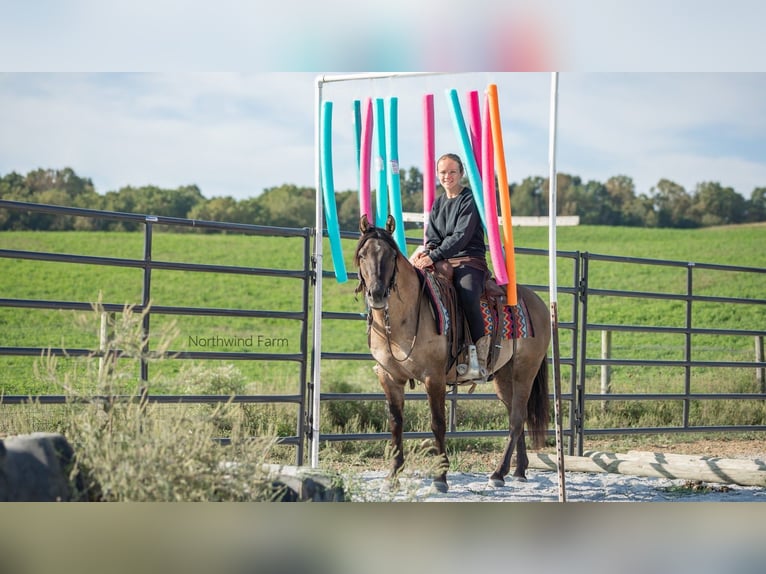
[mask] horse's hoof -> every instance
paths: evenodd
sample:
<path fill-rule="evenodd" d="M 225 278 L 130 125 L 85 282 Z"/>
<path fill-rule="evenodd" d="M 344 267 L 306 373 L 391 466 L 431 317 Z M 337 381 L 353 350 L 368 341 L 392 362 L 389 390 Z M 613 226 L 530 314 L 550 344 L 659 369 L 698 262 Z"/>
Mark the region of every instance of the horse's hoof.
<path fill-rule="evenodd" d="M 513 479 L 517 482 L 522 482 L 526 483 L 528 481 L 526 477 L 524 476 L 514 476 Z"/>
<path fill-rule="evenodd" d="M 389 493 L 394 492 L 398 490 L 400 485 L 399 483 L 399 479 L 397 474 L 391 474 L 383 481 L 380 487 L 380 491 L 383 493 Z"/>
<path fill-rule="evenodd" d="M 498 478 L 490 477 L 488 480 L 488 485 L 494 487 L 498 488 L 503 487 L 505 486 L 505 482 L 503 478 Z"/>
<path fill-rule="evenodd" d="M 441 493 L 447 493 L 449 488 L 447 482 L 434 480 L 432 483 L 432 488 L 438 492 Z"/>

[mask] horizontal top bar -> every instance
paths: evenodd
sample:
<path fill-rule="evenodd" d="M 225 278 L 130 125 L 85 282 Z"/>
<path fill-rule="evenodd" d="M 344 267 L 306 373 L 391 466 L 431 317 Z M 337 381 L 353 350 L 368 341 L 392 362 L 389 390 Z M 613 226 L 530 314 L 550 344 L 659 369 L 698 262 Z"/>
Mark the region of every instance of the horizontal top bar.
<path fill-rule="evenodd" d="M 316 81 L 319 86 L 325 83 L 341 82 L 346 81 L 370 79 L 378 79 L 397 78 L 436 75 L 456 74 L 456 72 L 398 72 L 394 73 L 382 72 L 373 72 L 369 73 L 345 74 L 333 74 L 317 76 Z"/>

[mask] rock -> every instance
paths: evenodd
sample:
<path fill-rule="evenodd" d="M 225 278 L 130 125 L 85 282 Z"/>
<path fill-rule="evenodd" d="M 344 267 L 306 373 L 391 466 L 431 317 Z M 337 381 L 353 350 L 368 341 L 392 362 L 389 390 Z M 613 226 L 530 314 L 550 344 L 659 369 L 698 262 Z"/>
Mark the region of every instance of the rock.
<path fill-rule="evenodd" d="M 341 480 L 336 476 L 309 468 L 293 466 L 273 465 L 264 465 L 272 481 L 272 487 L 278 502 L 345 502 L 345 492 Z"/>
<path fill-rule="evenodd" d="M 70 501 L 75 500 L 76 492 L 69 477 L 74 459 L 74 453 L 72 447 L 63 435 L 55 433 L 32 433 L 32 434 L 7 437 L 0 441 L 0 501 L 13 502 L 37 502 Z"/>

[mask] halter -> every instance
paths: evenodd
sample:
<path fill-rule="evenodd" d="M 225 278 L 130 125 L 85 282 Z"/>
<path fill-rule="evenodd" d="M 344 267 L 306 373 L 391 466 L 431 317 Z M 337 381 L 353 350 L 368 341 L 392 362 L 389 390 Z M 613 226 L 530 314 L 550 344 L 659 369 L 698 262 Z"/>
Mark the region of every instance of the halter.
<path fill-rule="evenodd" d="M 420 319 L 420 311 L 423 295 L 425 291 L 425 281 L 422 282 L 418 297 L 416 309 L 416 325 L 415 332 L 409 350 L 403 358 L 396 357 L 393 351 L 391 341 L 391 331 L 389 309 L 389 304 L 388 302 L 391 292 L 397 290 L 398 255 L 399 253 L 398 248 L 394 248 L 394 269 L 389 282 L 384 292 L 385 304 L 383 309 L 384 317 L 384 325 L 389 353 L 393 359 L 399 362 L 404 362 L 410 357 L 414 349 L 419 331 Z M 382 240 L 387 243 L 385 236 L 379 235 L 375 236 L 372 232 L 367 232 L 357 247 L 357 255 L 356 259 L 357 267 L 359 267 L 359 262 L 358 253 L 362 246 L 372 239 Z M 370 344 L 371 328 L 373 322 L 372 313 L 372 308 L 367 304 L 368 310 L 367 323 L 368 345 Z M 364 291 L 370 295 L 360 271 L 359 276 L 359 284 L 355 290 L 355 294 Z"/>

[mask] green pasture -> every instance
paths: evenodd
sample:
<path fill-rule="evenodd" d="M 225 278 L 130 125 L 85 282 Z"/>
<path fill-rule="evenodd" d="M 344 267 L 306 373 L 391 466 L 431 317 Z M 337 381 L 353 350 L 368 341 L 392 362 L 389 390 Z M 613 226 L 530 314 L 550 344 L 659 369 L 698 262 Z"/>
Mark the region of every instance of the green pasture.
<path fill-rule="evenodd" d="M 687 230 L 586 226 L 557 228 L 558 251 L 766 268 L 766 227 L 757 225 Z M 1 258 L 0 263 L 0 297 L 133 305 L 141 303 L 143 271 L 109 266 L 68 264 Z M 230 351 L 275 355 L 300 352 L 302 329 L 298 320 L 152 314 L 150 347 L 179 351 Z M 281 311 L 301 311 L 304 285 L 300 279 L 155 269 L 152 274 L 152 305 Z M 298 362 L 265 361 L 195 361 L 165 360 L 150 366 L 150 392 L 279 394 L 299 392 L 300 370 Z M 232 234 L 154 233 L 152 260 L 295 270 L 303 268 L 305 241 L 301 238 L 271 238 Z M 0 339 L 2 346 L 98 349 L 99 317 L 96 313 L 23 309 L 0 307 Z M 0 248 L 137 259 L 143 258 L 143 234 L 121 232 L 1 232 Z M 589 277 L 590 288 L 684 295 L 687 287 L 687 267 L 591 261 Z M 324 320 L 322 342 L 324 352 L 367 352 L 364 302 L 354 294 L 355 280 L 339 283 L 332 277 L 325 277 L 322 306 L 325 311 L 356 313 L 359 320 Z M 589 301 L 588 318 L 590 323 L 684 327 L 687 318 L 684 301 L 593 296 Z M 766 274 L 694 269 L 694 293 L 699 295 L 766 299 Z M 669 367 L 623 367 L 611 369 L 613 393 L 684 392 L 685 370 Z M 612 358 L 684 359 L 684 335 L 614 332 Z M 692 318 L 693 327 L 763 330 L 766 323 L 766 305 L 694 304 Z M 0 391 L 4 395 L 61 393 L 35 371 L 40 358 L 0 356 Z M 368 361 L 322 361 L 323 391 L 379 392 Z M 691 392 L 757 392 L 754 369 L 693 369 Z M 695 360 L 753 361 L 753 337 L 698 335 L 693 342 Z M 660 406 L 635 401 L 603 413 L 588 414 L 619 426 L 627 423 L 609 419 L 627 413 L 632 424 L 679 425 L 680 404 L 674 400 Z M 765 424 L 764 406 L 702 401 L 691 406 L 692 424 L 726 415 L 726 424 Z M 384 406 L 378 402 L 367 405 L 328 404 L 333 428 L 386 428 Z M 540 295 L 548 302 L 548 258 L 544 255 L 517 255 L 517 278 L 520 283 L 543 286 Z M 563 256 L 558 259 L 559 310 L 561 323 L 572 321 L 574 297 L 565 291 L 575 285 L 573 259 Z M 501 405 L 484 406 L 462 405 L 458 417 L 473 416 L 481 428 L 507 428 Z M 516 247 L 547 250 L 548 228 L 515 228 Z M 418 405 L 408 408 L 411 428 L 428 428 L 426 411 Z M 599 356 L 601 333 L 588 332 L 588 357 Z M 573 355 L 571 329 L 561 332 L 561 356 Z M 599 368 L 588 368 L 587 392 L 599 392 Z M 345 267 L 351 272 L 355 241 L 344 240 Z M 125 361 L 127 391 L 137 378 L 138 366 Z M 76 367 L 78 360 L 61 358 L 56 367 L 63 372 Z M 328 243 L 324 248 L 325 271 L 334 269 Z M 566 393 L 570 374 L 565 366 L 562 373 Z"/>

